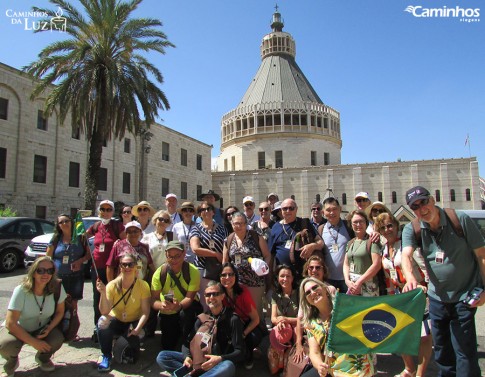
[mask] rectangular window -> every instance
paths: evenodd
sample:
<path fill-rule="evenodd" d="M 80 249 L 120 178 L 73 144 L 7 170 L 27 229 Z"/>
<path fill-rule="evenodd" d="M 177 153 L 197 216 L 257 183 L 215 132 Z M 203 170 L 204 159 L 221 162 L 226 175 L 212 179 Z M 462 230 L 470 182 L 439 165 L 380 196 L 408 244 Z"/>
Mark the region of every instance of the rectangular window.
<path fill-rule="evenodd" d="M 262 152 L 258 152 L 258 169 L 264 169 L 266 166 L 265 157 L 265 153 L 264 151 Z"/>
<path fill-rule="evenodd" d="M 275 151 L 275 168 L 283 168 L 283 155 L 282 151 Z"/>
<path fill-rule="evenodd" d="M 47 169 L 47 157 L 38 155 L 34 155 L 34 165 L 33 182 L 40 183 L 46 183 Z"/>
<path fill-rule="evenodd" d="M 47 131 L 48 125 L 47 119 L 44 115 L 44 113 L 42 110 L 38 110 L 37 125 L 37 129 L 45 131 Z"/>
<path fill-rule="evenodd" d="M 79 140 L 80 138 L 80 128 L 78 125 L 77 127 L 73 127 L 71 133 L 71 137 L 74 139 Z"/>
<path fill-rule="evenodd" d="M 0 148 L 0 178 L 6 178 L 6 173 L 7 155 L 7 149 L 5 148 Z"/>
<path fill-rule="evenodd" d="M 228 169 L 228 163 L 227 159 L 224 159 L 224 171 L 227 171 Z"/>
<path fill-rule="evenodd" d="M 188 166 L 187 151 L 186 149 L 181 148 L 181 166 Z"/>
<path fill-rule="evenodd" d="M 317 152 L 315 151 L 311 151 L 311 166 L 317 166 Z"/>
<path fill-rule="evenodd" d="M 330 165 L 330 154 L 328 152 L 324 152 L 324 165 Z"/>
<path fill-rule="evenodd" d="M 75 162 L 70 162 L 69 165 L 69 187 L 79 187 L 80 183 L 80 164 Z"/>
<path fill-rule="evenodd" d="M 125 194 L 130 194 L 131 188 L 131 174 L 123 171 L 122 193 Z"/>
<path fill-rule="evenodd" d="M 231 159 L 231 170 L 234 171 L 236 170 L 236 161 L 235 156 L 232 156 Z"/>
<path fill-rule="evenodd" d="M 198 154 L 197 154 L 196 159 L 196 166 L 197 170 L 203 171 L 202 170 L 202 155 Z"/>
<path fill-rule="evenodd" d="M 169 161 L 169 144 L 165 142 L 162 142 L 162 160 L 165 161 Z"/>
<path fill-rule="evenodd" d="M 131 147 L 131 140 L 129 138 L 125 138 L 124 141 L 124 152 L 126 153 L 130 153 Z"/>
<path fill-rule="evenodd" d="M 162 178 L 162 191 L 161 195 L 165 197 L 170 191 L 169 190 L 169 179 L 167 178 Z"/>
<path fill-rule="evenodd" d="M 202 193 L 202 187 L 201 185 L 197 185 L 196 188 L 196 197 L 198 198 Z"/>
<path fill-rule="evenodd" d="M 47 210 L 46 206 L 36 206 L 35 213 L 35 217 L 38 218 L 42 219 L 46 219 Z"/>
<path fill-rule="evenodd" d="M 187 182 L 181 182 L 181 195 L 180 193 L 181 199 L 187 199 L 188 193 L 187 186 L 188 188 Z"/>
<path fill-rule="evenodd" d="M 107 168 L 100 168 L 98 176 L 97 185 L 97 189 L 100 191 L 107 191 L 107 182 L 108 172 Z"/>
<path fill-rule="evenodd" d="M 8 99 L 2 98 L 0 98 L 0 119 L 7 120 L 8 116 Z"/>

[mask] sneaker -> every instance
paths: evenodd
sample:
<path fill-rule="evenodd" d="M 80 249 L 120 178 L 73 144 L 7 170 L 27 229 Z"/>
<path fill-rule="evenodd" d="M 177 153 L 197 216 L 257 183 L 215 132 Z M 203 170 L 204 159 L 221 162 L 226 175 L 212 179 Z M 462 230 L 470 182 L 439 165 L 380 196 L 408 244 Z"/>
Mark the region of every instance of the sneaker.
<path fill-rule="evenodd" d="M 12 358 L 5 363 L 3 369 L 5 370 L 1 373 L 1 377 L 14 377 L 14 373 L 19 366 L 19 360 L 17 356 L 16 358 Z"/>
<path fill-rule="evenodd" d="M 45 372 L 51 372 L 55 370 L 55 365 L 50 358 L 48 361 L 41 361 L 37 355 L 35 358 L 35 360 L 38 364 L 40 369 Z"/>
<path fill-rule="evenodd" d="M 107 356 L 103 355 L 101 362 L 98 365 L 98 371 L 101 372 L 109 372 L 111 369 L 111 360 L 112 360 L 111 356 Z"/>

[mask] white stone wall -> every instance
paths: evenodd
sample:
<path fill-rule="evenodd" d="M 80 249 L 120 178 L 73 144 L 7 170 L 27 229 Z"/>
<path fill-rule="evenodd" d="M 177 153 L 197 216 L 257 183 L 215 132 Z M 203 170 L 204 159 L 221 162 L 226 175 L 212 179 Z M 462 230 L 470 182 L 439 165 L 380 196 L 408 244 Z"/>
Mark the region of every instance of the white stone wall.
<path fill-rule="evenodd" d="M 22 216 L 34 216 L 36 206 L 47 206 L 47 219 L 53 219 L 58 213 L 65 212 L 69 213 L 71 208 L 81 208 L 83 203 L 85 171 L 88 159 L 89 145 L 82 134 L 79 141 L 72 138 L 71 125 L 69 117 L 61 126 L 55 113 L 49 118 L 47 131 L 37 130 L 37 111 L 43 108 L 43 98 L 32 102 L 29 97 L 33 87 L 32 79 L 18 70 L 0 63 L 0 97 L 9 99 L 7 120 L 0 119 L 0 147 L 7 149 L 6 179 L 0 178 L 0 204 L 13 207 Z M 139 198 L 140 151 L 140 138 L 126 133 L 125 138 L 130 138 L 130 153 L 124 153 L 124 139 L 108 141 L 107 147 L 103 147 L 102 166 L 108 170 L 107 191 L 99 191 L 98 200 L 108 199 L 132 204 L 144 199 L 150 201 L 153 206 L 159 208 L 164 207 L 164 199 L 161 195 L 161 177 L 170 179 L 170 191 L 180 196 L 180 181 L 187 182 L 189 200 L 196 200 L 196 185 L 201 185 L 204 191 L 211 188 L 210 162 L 211 158 L 211 146 L 191 138 L 170 128 L 155 124 L 149 128 L 154 137 L 147 144 L 151 146 L 150 153 L 145 155 L 147 169 L 146 198 Z M 47 156 L 47 180 L 46 184 L 33 182 L 34 154 Z M 70 161 L 80 163 L 79 187 L 69 187 L 69 165 Z M 161 161 L 161 146 L 162 140 L 170 144 L 170 162 Z M 130 194 L 122 194 L 123 172 L 131 173 Z M 180 161 L 180 147 L 188 150 L 188 167 L 182 167 Z M 202 155 L 202 171 L 196 169 L 196 154 Z"/>

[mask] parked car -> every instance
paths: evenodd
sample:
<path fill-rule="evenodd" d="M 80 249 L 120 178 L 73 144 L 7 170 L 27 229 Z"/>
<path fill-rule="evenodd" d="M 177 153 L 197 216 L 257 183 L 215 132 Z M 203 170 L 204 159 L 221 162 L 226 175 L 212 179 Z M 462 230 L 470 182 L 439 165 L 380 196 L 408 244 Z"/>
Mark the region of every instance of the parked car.
<path fill-rule="evenodd" d="M 475 222 L 484 237 L 485 237 L 485 210 L 461 210 L 464 212 Z"/>
<path fill-rule="evenodd" d="M 0 217 L 0 272 L 10 272 L 22 264 L 24 251 L 34 237 L 48 233 L 52 233 L 54 229 L 54 223 L 43 219 L 24 217 Z"/>
<path fill-rule="evenodd" d="M 24 254 L 24 265 L 27 269 L 33 263 L 35 259 L 41 256 L 45 255 L 47 247 L 53 236 L 53 232 L 48 234 L 43 235 L 33 238 L 30 243 L 26 248 Z M 90 229 L 88 228 L 101 218 L 98 217 L 84 217 L 83 220 L 85 230 Z M 89 276 L 89 271 L 91 264 L 91 260 L 88 260 L 85 264 L 84 269 L 86 278 Z M 94 247 L 94 237 L 92 237 L 88 240 L 91 251 L 93 251 Z"/>

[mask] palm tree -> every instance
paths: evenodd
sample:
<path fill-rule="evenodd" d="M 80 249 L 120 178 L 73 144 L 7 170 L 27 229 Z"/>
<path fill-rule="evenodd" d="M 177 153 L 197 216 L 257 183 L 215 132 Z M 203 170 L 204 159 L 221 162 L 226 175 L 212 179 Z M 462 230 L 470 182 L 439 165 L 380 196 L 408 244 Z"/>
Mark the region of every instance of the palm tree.
<path fill-rule="evenodd" d="M 79 128 L 86 136 L 91 145 L 85 179 L 84 209 L 95 209 L 97 194 L 97 180 L 101 164 L 103 142 L 114 137 L 122 138 L 127 131 L 136 135 L 145 124 L 148 128 L 158 115 L 158 111 L 171 108 L 163 91 L 158 88 L 156 83 L 163 84 L 163 77 L 160 71 L 141 54 L 153 51 L 164 54 L 167 47 L 175 47 L 161 30 L 162 24 L 160 20 L 148 18 L 130 18 L 131 14 L 143 0 L 79 0 L 82 6 L 82 13 L 65 0 L 48 0 L 53 4 L 63 9 L 66 20 L 68 39 L 50 44 L 39 53 L 38 60 L 23 68 L 39 80 L 31 95 L 31 99 L 35 99 L 47 89 L 56 84 L 46 99 L 45 106 L 45 115 L 50 115 L 56 108 L 62 124 L 70 112 L 73 130 Z M 33 11 L 44 12 L 50 17 L 56 16 L 54 11 L 34 7 Z M 140 109 L 143 113 L 145 120 L 140 119 Z"/>

